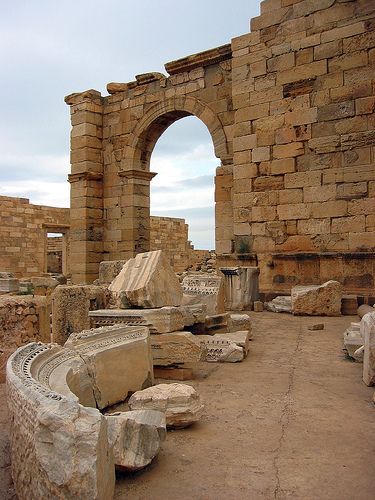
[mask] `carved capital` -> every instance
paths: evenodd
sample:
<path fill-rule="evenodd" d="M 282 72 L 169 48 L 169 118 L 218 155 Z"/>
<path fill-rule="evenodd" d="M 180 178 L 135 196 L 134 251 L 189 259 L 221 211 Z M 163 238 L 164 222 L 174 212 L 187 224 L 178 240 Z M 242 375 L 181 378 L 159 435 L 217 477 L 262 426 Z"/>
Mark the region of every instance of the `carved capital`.
<path fill-rule="evenodd" d="M 157 174 L 157 173 L 146 171 L 138 170 L 132 169 L 134 170 L 120 170 L 118 174 L 119 174 L 120 177 L 123 177 L 127 179 L 135 179 L 151 181 Z"/>

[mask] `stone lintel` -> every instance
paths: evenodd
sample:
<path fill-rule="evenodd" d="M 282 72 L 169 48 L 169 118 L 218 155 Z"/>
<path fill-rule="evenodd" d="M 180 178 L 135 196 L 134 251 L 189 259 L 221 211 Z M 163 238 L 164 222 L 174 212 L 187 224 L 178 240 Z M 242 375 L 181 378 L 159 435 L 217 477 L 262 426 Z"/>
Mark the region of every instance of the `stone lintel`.
<path fill-rule="evenodd" d="M 227 44 L 198 53 L 176 60 L 166 63 L 165 68 L 169 75 L 189 71 L 195 68 L 215 64 L 228 59 L 231 59 L 232 55 L 231 44 Z"/>
<path fill-rule="evenodd" d="M 85 91 L 77 93 L 73 93 L 68 95 L 64 98 L 65 103 L 69 105 L 73 105 L 78 104 L 84 102 L 91 102 L 100 100 L 101 102 L 102 97 L 100 92 L 94 89 L 90 89 Z"/>
<path fill-rule="evenodd" d="M 147 72 L 149 73 L 140 74 L 135 76 L 138 85 L 141 85 L 151 83 L 157 81 L 162 81 L 166 79 L 165 75 L 159 72 Z"/>
<path fill-rule="evenodd" d="M 83 180 L 90 180 L 101 181 L 103 177 L 103 174 L 98 172 L 88 171 L 84 171 L 86 172 L 80 172 L 68 175 L 68 182 L 71 183 L 77 182 Z"/>
<path fill-rule="evenodd" d="M 128 179 L 135 179 L 151 181 L 157 174 L 158 173 L 152 172 L 133 169 L 131 170 L 120 170 L 118 173 L 119 176 Z"/>

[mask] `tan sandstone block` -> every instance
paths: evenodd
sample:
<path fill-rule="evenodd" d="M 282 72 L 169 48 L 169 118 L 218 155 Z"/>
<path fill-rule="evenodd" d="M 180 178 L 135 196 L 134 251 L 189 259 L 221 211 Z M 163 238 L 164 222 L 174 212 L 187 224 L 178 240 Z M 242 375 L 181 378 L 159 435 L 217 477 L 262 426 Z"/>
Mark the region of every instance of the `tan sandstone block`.
<path fill-rule="evenodd" d="M 326 234 L 330 233 L 330 218 L 324 219 L 299 220 L 297 224 L 298 232 L 300 234 Z"/>
<path fill-rule="evenodd" d="M 322 33 L 321 38 L 321 42 L 324 43 L 343 38 L 351 37 L 358 34 L 365 32 L 365 27 L 364 22 L 359 22 L 345 26 L 332 29 L 328 31 Z"/>
<path fill-rule="evenodd" d="M 287 174 L 285 176 L 285 188 L 296 188 L 308 186 L 321 186 L 321 173 L 318 171 L 307 171 L 305 172 L 298 172 Z"/>
<path fill-rule="evenodd" d="M 262 147 L 254 148 L 252 151 L 252 160 L 254 163 L 257 162 L 266 161 L 270 159 L 270 147 L 265 146 L 267 147 Z"/>
<path fill-rule="evenodd" d="M 278 194 L 279 194 L 279 204 L 295 204 L 302 203 L 303 201 L 303 190 L 301 189 L 287 189 L 283 190 L 280 190 Z"/>
<path fill-rule="evenodd" d="M 308 219 L 310 216 L 310 207 L 301 202 L 296 204 L 291 204 L 279 205 L 277 208 L 277 213 L 280 220 L 299 219 Z"/>
<path fill-rule="evenodd" d="M 294 142 L 289 144 L 275 145 L 273 148 L 273 155 L 275 159 L 287 158 L 294 157 L 301 155 L 304 153 L 304 149 L 303 144 L 302 142 Z"/>
<path fill-rule="evenodd" d="M 300 125 L 313 123 L 317 121 L 318 111 L 318 107 L 313 107 L 309 109 L 303 109 L 286 113 L 285 118 L 285 124 L 290 125 L 296 126 Z"/>
<path fill-rule="evenodd" d="M 295 159 L 293 158 L 284 158 L 282 159 L 277 159 L 270 162 L 270 174 L 275 175 L 295 172 Z"/>
<path fill-rule="evenodd" d="M 331 233 L 338 233 L 343 234 L 341 233 L 358 232 L 365 232 L 365 218 L 364 214 L 359 216 L 335 218 L 332 219 L 331 229 Z"/>
<path fill-rule="evenodd" d="M 347 202 L 342 200 L 338 201 L 330 201 L 318 203 L 311 203 L 310 208 L 311 206 L 311 217 L 314 218 L 337 217 L 347 216 Z"/>
<path fill-rule="evenodd" d="M 323 43 L 314 47 L 314 59 L 317 60 L 335 57 L 342 54 L 342 40 L 334 40 L 330 42 Z"/>
<path fill-rule="evenodd" d="M 355 104 L 356 114 L 370 114 L 375 112 L 375 96 L 370 96 L 372 97 L 367 97 L 356 99 Z"/>
<path fill-rule="evenodd" d="M 282 85 L 288 83 L 311 78 L 328 73 L 327 72 L 327 64 L 326 60 L 320 60 L 307 64 L 298 66 L 285 71 L 280 71 L 277 76 L 277 84 Z"/>
<path fill-rule="evenodd" d="M 322 186 L 304 187 L 304 203 L 331 201 L 336 199 L 336 185 L 332 184 Z"/>
<path fill-rule="evenodd" d="M 318 120 L 320 121 L 333 120 L 350 117 L 355 115 L 354 101 L 347 101 L 345 102 L 335 103 L 324 106 L 318 109 Z"/>
<path fill-rule="evenodd" d="M 354 250 L 355 249 L 362 251 L 375 251 L 375 232 L 364 232 L 362 233 L 349 233 L 349 248 Z"/>
<path fill-rule="evenodd" d="M 275 220 L 276 216 L 276 209 L 277 208 L 273 207 L 259 206 L 261 207 L 252 207 L 251 212 L 251 221 L 259 222 L 266 221 Z"/>
<path fill-rule="evenodd" d="M 363 197 L 367 195 L 367 182 L 360 182 L 356 183 L 352 183 L 338 184 L 336 188 L 337 192 L 336 195 L 337 199 L 348 199 L 359 198 Z"/>

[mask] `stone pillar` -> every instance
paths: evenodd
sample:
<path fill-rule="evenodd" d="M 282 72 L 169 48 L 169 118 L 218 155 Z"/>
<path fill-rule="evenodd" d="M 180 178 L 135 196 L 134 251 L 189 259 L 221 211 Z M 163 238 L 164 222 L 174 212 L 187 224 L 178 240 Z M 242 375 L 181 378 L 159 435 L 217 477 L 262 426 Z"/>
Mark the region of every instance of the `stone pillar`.
<path fill-rule="evenodd" d="M 259 267 L 220 267 L 220 271 L 224 274 L 225 308 L 228 311 L 252 310 L 254 301 L 259 299 Z"/>
<path fill-rule="evenodd" d="M 231 254 L 233 250 L 233 204 L 232 200 L 233 180 L 233 165 L 224 165 L 217 167 L 215 179 L 215 246 L 217 255 L 227 254 Z"/>
<path fill-rule="evenodd" d="M 94 90 L 89 90 L 82 93 L 69 95 L 64 100 L 70 106 L 72 127 L 71 136 L 71 173 L 68 178 L 71 185 L 71 199 L 70 262 L 70 269 L 73 283 L 90 283 L 98 277 L 99 264 L 103 259 L 103 186 L 102 133 L 103 111 L 101 94 Z"/>
<path fill-rule="evenodd" d="M 122 193 L 120 198 L 120 202 L 122 217 L 120 222 L 121 238 L 119 250 L 124 258 L 132 257 L 139 253 L 150 251 L 150 182 L 157 173 L 139 170 L 120 170 L 119 175 L 122 180 Z"/>

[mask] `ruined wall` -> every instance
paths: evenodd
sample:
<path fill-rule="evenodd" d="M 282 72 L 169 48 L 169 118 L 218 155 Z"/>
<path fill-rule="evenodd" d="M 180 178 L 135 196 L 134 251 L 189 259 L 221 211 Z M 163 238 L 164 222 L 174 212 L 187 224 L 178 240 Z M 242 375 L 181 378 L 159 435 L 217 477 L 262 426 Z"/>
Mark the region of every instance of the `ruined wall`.
<path fill-rule="evenodd" d="M 267 0 L 261 3 L 261 15 L 251 21 L 251 33 L 232 39 L 233 106 L 235 110 L 233 192 L 235 250 L 237 254 L 256 254 L 261 270 L 260 280 L 263 289 L 288 289 L 296 283 L 318 283 L 330 278 L 341 280 L 347 289 L 359 290 L 373 288 L 375 233 L 375 115 L 375 3 L 371 0 L 342 1 L 328 0 Z"/>
<path fill-rule="evenodd" d="M 51 335 L 50 320 L 51 306 L 50 302 L 46 297 L 20 296 L 13 296 L 5 295 L 0 297 L 0 383 L 5 382 L 5 372 L 6 362 L 9 356 L 19 347 L 33 341 L 50 342 L 50 333 Z"/>
<path fill-rule="evenodd" d="M 188 239 L 188 226 L 184 219 L 150 216 L 150 250 L 163 250 L 169 259 L 172 267 L 176 272 L 181 272 L 187 269 L 189 265 L 190 245 Z"/>
<path fill-rule="evenodd" d="M 216 250 L 219 265 L 260 265 L 260 289 L 286 291 L 298 283 L 317 283 L 333 278 L 341 281 L 347 291 L 371 290 L 374 286 L 375 212 L 374 124 L 375 76 L 375 2 L 371 0 L 266 0 L 261 3 L 261 15 L 251 21 L 251 32 L 233 39 L 232 43 L 165 64 L 167 76 L 157 73 L 139 74 L 133 82 L 108 84 L 109 97 L 92 90 L 67 96 L 73 128 L 71 147 L 72 245 L 75 281 L 90 282 L 98 276 L 98 265 L 104 254 L 111 260 L 128 258 L 149 248 L 149 184 L 155 174 L 149 171 L 150 158 L 156 141 L 171 123 L 188 115 L 195 115 L 204 122 L 211 134 L 216 156 L 221 160 L 215 177 Z"/>
<path fill-rule="evenodd" d="M 16 277 L 38 276 L 47 271 L 47 233 L 61 229 L 67 233 L 69 226 L 69 209 L 35 205 L 30 204 L 29 199 L 0 196 L 0 240 L 1 244 L 0 261 L 0 270 L 14 273 Z"/>
<path fill-rule="evenodd" d="M 62 265 L 63 243 L 63 237 L 47 237 L 47 273 L 62 273 Z"/>

